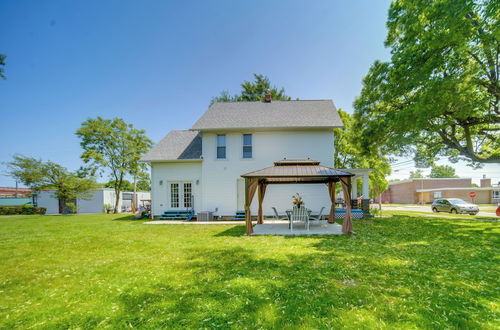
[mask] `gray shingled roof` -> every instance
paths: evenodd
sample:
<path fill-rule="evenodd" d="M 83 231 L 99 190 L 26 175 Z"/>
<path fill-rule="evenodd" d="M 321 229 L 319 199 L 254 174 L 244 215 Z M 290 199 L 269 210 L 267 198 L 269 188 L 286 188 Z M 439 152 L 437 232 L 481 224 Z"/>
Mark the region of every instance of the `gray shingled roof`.
<path fill-rule="evenodd" d="M 169 133 L 156 145 L 146 154 L 140 159 L 143 161 L 157 161 L 180 160 L 186 160 L 201 159 L 202 153 L 202 143 L 200 133 L 195 131 L 181 130 L 174 130 Z"/>
<path fill-rule="evenodd" d="M 220 102 L 213 104 L 197 122 L 192 127 L 193 130 L 241 129 L 250 128 L 322 128 L 343 127 L 343 124 L 335 106 L 331 100 L 297 100 L 295 101 L 273 101 L 269 103 L 259 101 L 257 102 Z"/>

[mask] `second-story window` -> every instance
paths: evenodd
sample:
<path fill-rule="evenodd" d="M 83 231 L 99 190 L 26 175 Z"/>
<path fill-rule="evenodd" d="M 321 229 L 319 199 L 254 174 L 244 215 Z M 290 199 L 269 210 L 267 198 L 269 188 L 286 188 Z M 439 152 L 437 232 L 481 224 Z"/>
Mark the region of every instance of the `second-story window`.
<path fill-rule="evenodd" d="M 217 159 L 225 159 L 226 157 L 226 135 L 217 135 Z"/>
<path fill-rule="evenodd" d="M 243 158 L 252 158 L 252 134 L 243 134 Z"/>

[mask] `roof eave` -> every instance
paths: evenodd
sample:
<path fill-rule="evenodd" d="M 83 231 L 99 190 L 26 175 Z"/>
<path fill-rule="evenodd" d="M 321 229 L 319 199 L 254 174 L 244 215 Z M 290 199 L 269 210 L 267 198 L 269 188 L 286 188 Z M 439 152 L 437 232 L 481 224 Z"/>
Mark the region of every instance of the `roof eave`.
<path fill-rule="evenodd" d="M 344 125 L 338 125 L 334 126 L 286 126 L 264 127 L 250 127 L 252 126 L 246 127 L 193 127 L 188 130 L 195 131 L 239 131 L 246 130 L 261 131 L 284 130 L 325 130 L 337 128 L 344 128 Z"/>
<path fill-rule="evenodd" d="M 191 162 L 202 162 L 203 159 L 199 158 L 195 158 L 197 159 L 149 159 L 147 160 L 141 159 L 140 162 L 147 163 L 172 163 Z"/>

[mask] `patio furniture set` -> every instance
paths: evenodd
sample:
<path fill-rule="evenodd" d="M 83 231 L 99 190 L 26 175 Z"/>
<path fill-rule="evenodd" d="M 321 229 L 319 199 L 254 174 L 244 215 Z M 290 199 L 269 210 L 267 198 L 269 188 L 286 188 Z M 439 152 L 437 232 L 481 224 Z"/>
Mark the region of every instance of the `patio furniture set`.
<path fill-rule="evenodd" d="M 327 224 L 326 220 L 323 221 L 322 218 L 325 207 L 322 207 L 320 211 L 317 214 L 313 215 L 311 210 L 304 207 L 304 206 L 300 207 L 294 206 L 292 210 L 285 210 L 286 216 L 279 214 L 275 207 L 272 207 L 275 215 L 275 220 L 288 220 L 288 226 L 291 231 L 293 231 L 293 227 L 295 222 L 303 223 L 305 228 L 309 231 L 311 224 Z"/>

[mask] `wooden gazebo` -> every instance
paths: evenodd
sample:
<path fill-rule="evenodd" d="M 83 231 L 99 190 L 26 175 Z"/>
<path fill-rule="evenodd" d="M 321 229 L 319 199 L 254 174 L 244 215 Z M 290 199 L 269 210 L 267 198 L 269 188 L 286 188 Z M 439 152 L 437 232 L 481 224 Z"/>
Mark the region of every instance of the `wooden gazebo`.
<path fill-rule="evenodd" d="M 351 178 L 354 174 L 344 171 L 320 165 L 319 161 L 307 159 L 285 159 L 274 162 L 274 166 L 241 175 L 245 180 L 245 205 L 246 227 L 246 233 L 249 234 L 253 233 L 250 206 L 258 187 L 258 224 L 263 224 L 263 218 L 262 205 L 266 190 L 268 184 L 308 184 L 315 183 L 327 185 L 331 202 L 331 206 L 328 221 L 330 223 L 335 223 L 335 183 L 340 182 L 344 193 L 344 197 L 346 204 L 346 210 L 342 230 L 345 233 L 352 233 L 350 184 Z"/>

